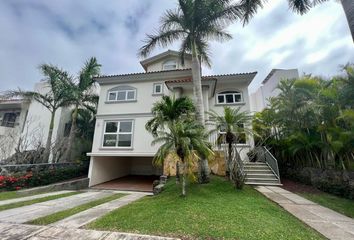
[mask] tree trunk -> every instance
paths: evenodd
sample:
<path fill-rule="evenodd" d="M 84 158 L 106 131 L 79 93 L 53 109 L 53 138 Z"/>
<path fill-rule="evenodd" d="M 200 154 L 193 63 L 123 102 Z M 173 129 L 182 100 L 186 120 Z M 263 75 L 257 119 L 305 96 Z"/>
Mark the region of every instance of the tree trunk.
<path fill-rule="evenodd" d="M 194 41 L 192 48 L 192 69 L 193 89 L 194 99 L 196 106 L 197 118 L 200 123 L 204 126 L 205 126 L 205 117 L 203 99 L 202 93 L 201 74 L 201 67 L 197 52 L 196 45 Z M 202 158 L 199 162 L 200 165 L 198 169 L 199 170 L 198 179 L 199 183 L 208 183 L 209 181 L 209 168 L 207 159 Z"/>
<path fill-rule="evenodd" d="M 182 177 L 182 196 L 185 197 L 186 195 L 186 167 L 184 161 L 182 164 L 182 172 L 183 170 Z"/>
<path fill-rule="evenodd" d="M 176 166 L 176 184 L 179 184 L 180 182 L 180 164 L 178 160 L 177 159 Z"/>
<path fill-rule="evenodd" d="M 51 146 L 52 142 L 51 143 L 53 132 L 54 126 L 54 122 L 56 110 L 54 109 L 51 114 L 51 118 L 49 128 L 46 144 L 46 145 L 43 156 L 43 160 L 47 162 L 52 162 L 50 161 L 49 160 L 51 150 Z"/>
<path fill-rule="evenodd" d="M 352 0 L 341 0 L 342 5 L 347 18 L 348 23 L 353 40 L 354 42 L 354 1 Z"/>
<path fill-rule="evenodd" d="M 232 159 L 231 160 L 232 156 L 232 144 L 230 141 L 228 144 L 228 156 L 227 160 L 226 167 L 225 177 L 228 179 L 230 179 L 230 166 Z"/>
<path fill-rule="evenodd" d="M 62 159 L 66 162 L 70 162 L 71 153 L 73 142 L 75 138 L 76 128 L 76 124 L 78 113 L 78 106 L 76 103 L 72 116 L 72 121 L 69 135 L 68 142 L 65 153 Z"/>

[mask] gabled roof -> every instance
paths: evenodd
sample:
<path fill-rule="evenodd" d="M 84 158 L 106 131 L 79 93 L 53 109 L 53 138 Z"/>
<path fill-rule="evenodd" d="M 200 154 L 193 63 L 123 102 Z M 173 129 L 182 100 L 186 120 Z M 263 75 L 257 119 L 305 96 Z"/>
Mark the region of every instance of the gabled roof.
<path fill-rule="evenodd" d="M 285 71 L 294 70 L 298 70 L 296 69 L 272 69 L 270 72 L 262 82 L 262 84 L 264 84 L 278 71 Z"/>
<path fill-rule="evenodd" d="M 175 56 L 180 57 L 180 52 L 172 50 L 168 50 L 164 52 L 146 59 L 145 59 L 139 62 L 143 67 L 146 71 L 147 70 L 147 66 L 151 64 L 169 56 Z M 191 54 L 185 54 L 185 58 L 191 58 Z"/>

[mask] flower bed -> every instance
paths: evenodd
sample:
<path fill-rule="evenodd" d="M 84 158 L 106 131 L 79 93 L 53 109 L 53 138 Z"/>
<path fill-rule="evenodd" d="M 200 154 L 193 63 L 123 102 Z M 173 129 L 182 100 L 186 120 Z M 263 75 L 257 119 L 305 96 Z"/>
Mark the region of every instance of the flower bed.
<path fill-rule="evenodd" d="M 31 187 L 42 186 L 70 179 L 87 175 L 87 166 L 75 166 L 77 167 L 62 168 L 56 169 L 54 168 L 36 172 L 31 171 L 26 173 L 20 173 L 8 176 L 0 176 L 0 191 L 8 191 L 19 190 L 23 188 L 27 188 Z"/>

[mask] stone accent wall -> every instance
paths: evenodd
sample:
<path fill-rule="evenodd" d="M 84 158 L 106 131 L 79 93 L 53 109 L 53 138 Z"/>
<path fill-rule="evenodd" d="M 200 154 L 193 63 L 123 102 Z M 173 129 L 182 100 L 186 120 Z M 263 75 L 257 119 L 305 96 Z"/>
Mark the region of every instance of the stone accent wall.
<path fill-rule="evenodd" d="M 216 151 L 213 159 L 209 160 L 209 166 L 212 174 L 214 174 L 220 176 L 225 176 L 225 164 L 224 155 L 222 151 Z M 167 176 L 176 176 L 176 163 L 178 159 L 178 157 L 172 154 L 171 154 L 165 159 L 163 169 L 163 174 Z M 193 172 L 197 172 L 198 170 L 198 164 L 196 163 L 192 168 Z"/>

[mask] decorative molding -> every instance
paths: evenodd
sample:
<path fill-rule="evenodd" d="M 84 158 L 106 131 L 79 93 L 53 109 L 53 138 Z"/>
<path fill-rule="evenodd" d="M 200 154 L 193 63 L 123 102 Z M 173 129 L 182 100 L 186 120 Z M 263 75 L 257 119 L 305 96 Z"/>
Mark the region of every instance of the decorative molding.
<path fill-rule="evenodd" d="M 131 119 L 137 117 L 152 117 L 152 113 L 148 112 L 149 113 L 133 113 L 115 114 L 98 114 L 96 115 L 96 119 L 100 119 L 109 120 L 116 118 L 129 118 Z"/>

